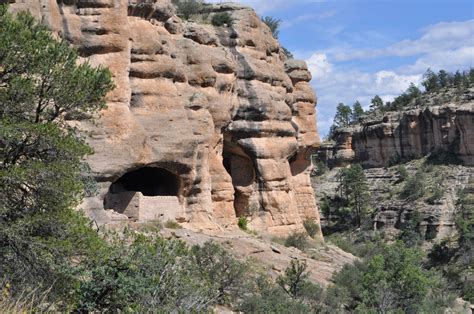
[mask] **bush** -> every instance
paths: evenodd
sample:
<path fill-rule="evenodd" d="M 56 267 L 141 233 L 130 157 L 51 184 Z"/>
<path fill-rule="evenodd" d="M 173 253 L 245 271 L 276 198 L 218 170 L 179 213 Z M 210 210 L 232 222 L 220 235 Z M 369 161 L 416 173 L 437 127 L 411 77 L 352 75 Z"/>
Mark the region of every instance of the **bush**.
<path fill-rule="evenodd" d="M 402 190 L 400 194 L 401 197 L 409 201 L 413 201 L 418 199 L 423 196 L 424 196 L 425 192 L 425 176 L 422 174 L 417 172 L 414 176 L 409 176 L 404 185 Z"/>
<path fill-rule="evenodd" d="M 264 22 L 270 29 L 274 38 L 277 39 L 278 39 L 279 33 L 279 28 L 282 22 L 280 19 L 269 16 L 266 16 L 261 18 L 262 22 Z"/>
<path fill-rule="evenodd" d="M 299 249 L 302 250 L 306 248 L 308 244 L 307 240 L 307 236 L 306 232 L 294 232 L 288 236 L 285 241 L 285 246 L 288 247 L 294 247 Z"/>
<path fill-rule="evenodd" d="M 410 313 L 424 312 L 424 309 L 435 303 L 445 308 L 449 302 L 436 294 L 444 294 L 439 292 L 441 281 L 438 275 L 423 268 L 422 255 L 419 249 L 405 247 L 402 242 L 396 242 L 391 245 L 384 245 L 379 253 L 367 257 L 362 260 L 351 265 L 344 266 L 342 270 L 333 276 L 334 285 L 328 288 L 327 295 L 325 302 L 329 309 L 340 308 L 342 306 L 350 312 L 389 313 L 398 313 L 398 311 Z"/>
<path fill-rule="evenodd" d="M 320 231 L 320 225 L 313 219 L 306 219 L 305 221 L 304 219 L 303 225 L 308 235 L 312 238 Z"/>
<path fill-rule="evenodd" d="M 246 313 L 310 313 L 311 309 L 306 305 L 299 301 L 291 298 L 288 295 L 280 286 L 276 286 L 268 277 L 259 277 L 257 283 L 253 290 L 258 292 L 254 294 L 245 294 L 241 303 L 237 309 L 241 312 Z"/>
<path fill-rule="evenodd" d="M 312 174 L 317 175 L 315 176 L 320 176 L 326 173 L 329 169 L 325 162 L 321 160 L 318 160 L 316 164 Z"/>
<path fill-rule="evenodd" d="M 101 248 L 95 255 L 90 257 L 79 266 L 81 280 L 76 284 L 73 312 L 144 312 L 151 307 L 158 312 L 207 312 L 208 308 L 216 304 L 231 304 L 242 292 L 249 276 L 247 264 L 236 260 L 225 250 L 215 243 L 207 242 L 202 246 L 187 247 L 183 241 L 149 237 L 126 232 L 124 236 L 113 236 L 109 238 L 110 244 Z"/>
<path fill-rule="evenodd" d="M 429 154 L 429 155 L 426 161 L 427 164 L 436 165 L 450 165 L 448 164 L 458 165 L 463 163 L 461 159 L 460 160 L 456 153 L 457 150 L 455 146 L 457 145 L 452 145 L 453 147 L 448 151 L 441 149 L 439 149 Z M 456 144 L 456 141 L 453 143 Z"/>
<path fill-rule="evenodd" d="M 180 224 L 175 221 L 169 220 L 165 223 L 165 227 L 171 229 L 180 229 L 183 227 Z"/>
<path fill-rule="evenodd" d="M 187 21 L 190 17 L 199 13 L 203 6 L 204 2 L 203 0 L 172 0 L 172 2 L 175 6 L 177 9 L 177 15 L 181 17 Z"/>
<path fill-rule="evenodd" d="M 238 227 L 242 230 L 247 231 L 248 229 L 248 221 L 246 217 L 244 216 L 242 216 L 238 218 Z"/>
<path fill-rule="evenodd" d="M 222 26 L 224 25 L 231 26 L 233 22 L 233 17 L 232 19 L 231 15 L 226 12 L 222 12 L 224 13 L 218 13 L 214 15 L 213 16 L 211 21 L 212 25 L 217 26 Z"/>
<path fill-rule="evenodd" d="M 407 170 L 405 166 L 403 165 L 398 165 L 396 169 L 397 169 L 398 181 L 401 182 L 405 181 L 408 177 L 409 175 Z"/>
<path fill-rule="evenodd" d="M 432 205 L 437 204 L 442 198 L 444 196 L 445 190 L 440 187 L 437 186 L 432 189 L 432 191 L 431 195 L 427 198 L 427 202 Z"/>
<path fill-rule="evenodd" d="M 415 209 L 412 213 L 408 214 L 404 222 L 401 226 L 401 232 L 398 236 L 398 239 L 402 241 L 408 247 L 415 247 L 419 245 L 422 241 L 422 237 L 419 229 L 420 225 L 423 220 L 419 211 Z"/>

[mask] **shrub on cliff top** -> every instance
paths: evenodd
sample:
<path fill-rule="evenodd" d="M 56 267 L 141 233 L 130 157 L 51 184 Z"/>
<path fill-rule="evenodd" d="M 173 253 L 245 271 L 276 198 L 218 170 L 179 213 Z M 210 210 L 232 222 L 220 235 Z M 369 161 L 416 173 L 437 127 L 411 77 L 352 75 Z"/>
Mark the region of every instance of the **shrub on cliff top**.
<path fill-rule="evenodd" d="M 264 22 L 270 29 L 274 38 L 277 39 L 278 39 L 279 33 L 279 28 L 283 20 L 269 16 L 266 16 L 261 18 L 262 22 Z"/>
<path fill-rule="evenodd" d="M 233 18 L 226 12 L 222 12 L 224 13 L 218 13 L 214 15 L 213 16 L 211 20 L 212 25 L 217 26 L 225 26 L 223 25 L 231 26 L 233 22 Z"/>
<path fill-rule="evenodd" d="M 202 0 L 172 0 L 173 5 L 176 7 L 177 11 L 177 15 L 181 17 L 186 20 L 199 13 L 202 8 L 204 1 Z"/>

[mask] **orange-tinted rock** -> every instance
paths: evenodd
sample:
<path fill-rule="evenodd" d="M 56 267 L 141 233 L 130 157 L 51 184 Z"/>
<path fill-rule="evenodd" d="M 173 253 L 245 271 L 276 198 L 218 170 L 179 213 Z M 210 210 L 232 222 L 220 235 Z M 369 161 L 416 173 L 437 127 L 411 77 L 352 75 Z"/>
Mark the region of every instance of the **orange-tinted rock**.
<path fill-rule="evenodd" d="M 208 23 L 186 22 L 176 16 L 169 0 L 145 1 L 106 0 L 66 1 L 58 3 L 54 0 L 12 4 L 12 10 L 29 9 L 58 35 L 69 41 L 93 65 L 107 66 L 112 73 L 116 87 L 107 97 L 108 106 L 96 124 L 84 123 L 80 126 L 90 134 L 88 140 L 97 153 L 88 158 L 100 187 L 99 195 L 85 200 L 83 206 L 92 217 L 102 223 L 116 221 L 110 210 L 133 213 L 132 219 L 174 219 L 196 229 L 236 228 L 237 215 L 247 215 L 251 228 L 282 234 L 301 229 L 305 218 L 319 218 L 309 179 L 311 163 L 308 155 L 320 145 L 315 123 L 315 95 L 308 82 L 312 78 L 304 62 L 284 59 L 279 43 L 252 9 L 232 4 L 222 4 L 204 7 L 209 19 L 217 12 L 228 12 L 234 20 L 232 27 L 215 27 Z M 162 195 L 177 197 L 179 206 L 175 198 L 163 205 L 157 215 L 150 210 Z M 133 177 L 142 169 L 159 168 L 164 170 L 153 177 Z"/>

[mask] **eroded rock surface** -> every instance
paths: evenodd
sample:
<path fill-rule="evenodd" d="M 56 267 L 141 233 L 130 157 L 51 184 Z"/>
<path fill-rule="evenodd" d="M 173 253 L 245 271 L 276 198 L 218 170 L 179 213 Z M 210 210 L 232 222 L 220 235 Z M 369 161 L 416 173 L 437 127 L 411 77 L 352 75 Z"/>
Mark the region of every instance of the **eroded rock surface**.
<path fill-rule="evenodd" d="M 466 165 L 474 166 L 474 88 L 472 86 L 461 95 L 452 89 L 437 93 L 424 95 L 420 101 L 425 105 L 412 107 L 400 112 L 389 112 L 369 117 L 354 125 L 337 129 L 335 136 L 335 142 L 322 144 L 319 154 L 320 158 L 326 161 L 331 166 L 339 166 L 356 162 L 362 163 L 364 167 L 384 167 L 402 160 L 408 160 L 422 157 L 430 153 L 442 150 L 454 154 Z"/>
<path fill-rule="evenodd" d="M 104 224 L 117 219 L 117 215 L 108 213 L 134 212 L 133 205 L 154 202 L 153 197 L 173 196 L 178 198 L 180 208 L 164 214 L 197 229 L 236 228 L 236 215 L 248 215 L 252 229 L 284 234 L 301 227 L 304 218 L 319 218 L 309 177 L 310 165 L 309 155 L 320 145 L 315 123 L 315 95 L 308 83 L 311 76 L 304 62 L 286 59 L 279 44 L 253 10 L 233 4 L 210 5 L 205 8 L 209 20 L 215 12 L 228 12 L 235 21 L 231 27 L 215 27 L 208 23 L 186 22 L 177 17 L 169 0 L 88 0 L 66 1 L 42 0 L 12 3 L 12 11 L 28 9 L 58 35 L 76 47 L 83 58 L 87 58 L 92 65 L 108 67 L 112 73 L 116 87 L 107 97 L 108 106 L 96 124 L 82 124 L 96 153 L 88 159 L 100 187 L 99 195 L 85 200 L 83 207 L 91 217 Z M 140 177 L 135 170 L 157 168 L 164 170 L 154 177 Z M 115 205 L 117 199 L 138 201 Z M 139 197 L 127 196 L 129 191 L 140 191 Z"/>

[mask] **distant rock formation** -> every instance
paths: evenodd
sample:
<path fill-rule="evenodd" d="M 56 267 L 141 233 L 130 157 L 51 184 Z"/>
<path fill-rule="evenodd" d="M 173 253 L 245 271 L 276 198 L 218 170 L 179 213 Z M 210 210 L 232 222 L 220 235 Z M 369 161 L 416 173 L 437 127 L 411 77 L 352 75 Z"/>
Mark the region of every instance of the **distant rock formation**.
<path fill-rule="evenodd" d="M 441 93 L 424 95 L 421 101 L 423 105 L 409 108 L 403 111 L 380 114 L 362 119 L 360 123 L 337 129 L 334 138 L 335 142 L 323 143 L 319 152 L 320 159 L 325 160 L 331 167 L 340 166 L 351 163 L 361 163 L 365 168 L 384 167 L 402 160 L 406 160 L 423 157 L 432 152 L 445 151 L 457 156 L 464 164 L 470 166 L 474 165 L 474 87 L 470 87 L 462 95 L 458 95 L 452 90 L 448 89 Z"/>
<path fill-rule="evenodd" d="M 309 84 L 311 76 L 304 62 L 286 59 L 278 42 L 252 9 L 232 4 L 207 5 L 205 9 L 208 22 L 215 12 L 228 12 L 234 21 L 232 26 L 215 27 L 208 23 L 186 22 L 177 17 L 170 0 L 61 0 L 39 0 L 35 1 L 18 1 L 10 6 L 12 11 L 27 9 L 54 32 L 77 48 L 81 56 L 93 65 L 110 67 L 116 87 L 107 97 L 108 106 L 96 124 L 77 124 L 88 133 L 88 140 L 96 152 L 89 160 L 100 189 L 99 195 L 85 199 L 83 207 L 91 217 L 101 223 L 146 217 L 174 219 L 196 229 L 236 228 L 237 215 L 249 216 L 250 228 L 284 235 L 292 230 L 301 230 L 303 219 L 312 218 L 320 221 L 309 176 L 311 165 L 310 156 L 320 144 L 315 122 L 315 95 Z M 155 202 L 162 202 L 160 214 L 152 213 Z"/>

